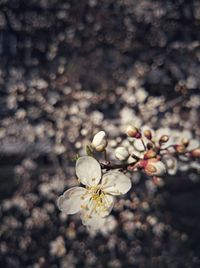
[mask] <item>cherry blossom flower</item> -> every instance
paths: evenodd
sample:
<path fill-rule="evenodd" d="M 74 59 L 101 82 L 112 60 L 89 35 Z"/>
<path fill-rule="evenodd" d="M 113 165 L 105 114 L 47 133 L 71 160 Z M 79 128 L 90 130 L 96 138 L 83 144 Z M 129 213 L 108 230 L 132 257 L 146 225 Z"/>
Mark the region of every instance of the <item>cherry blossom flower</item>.
<path fill-rule="evenodd" d="M 87 227 L 100 228 L 104 223 L 104 217 L 108 216 L 112 209 L 115 201 L 115 196 L 127 193 L 131 187 L 131 182 L 129 178 L 121 172 L 117 171 L 109 171 L 102 175 L 102 171 L 99 162 L 95 159 L 89 156 L 83 156 L 78 159 L 76 163 L 76 174 L 80 183 L 81 183 L 86 187 L 78 186 L 74 187 L 66 191 L 59 197 L 58 202 L 58 206 L 61 211 L 69 214 L 73 214 L 81 212 L 81 217 L 83 224 L 89 226 Z"/>

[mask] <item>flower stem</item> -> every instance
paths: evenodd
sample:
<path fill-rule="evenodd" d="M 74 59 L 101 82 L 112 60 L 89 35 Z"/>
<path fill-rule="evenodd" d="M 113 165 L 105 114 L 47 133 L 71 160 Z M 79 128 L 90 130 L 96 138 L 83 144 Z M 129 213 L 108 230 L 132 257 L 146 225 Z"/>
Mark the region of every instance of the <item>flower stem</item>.
<path fill-rule="evenodd" d="M 141 141 L 143 145 L 145 150 L 146 150 L 146 146 L 142 138 L 141 137 Z"/>
<path fill-rule="evenodd" d="M 109 164 L 110 163 L 108 157 L 106 149 L 102 152 L 104 153 L 104 157 L 106 164 Z"/>

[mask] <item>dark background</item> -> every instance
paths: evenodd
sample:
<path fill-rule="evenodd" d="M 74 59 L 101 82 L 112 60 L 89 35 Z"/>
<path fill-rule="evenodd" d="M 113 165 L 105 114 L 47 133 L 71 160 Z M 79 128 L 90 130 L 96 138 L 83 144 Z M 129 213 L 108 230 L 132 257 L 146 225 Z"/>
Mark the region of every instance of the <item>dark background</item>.
<path fill-rule="evenodd" d="M 85 139 L 81 133 L 83 127 L 87 127 L 86 120 L 90 121 L 91 112 L 98 111 L 110 125 L 117 120 L 121 109 L 127 106 L 137 112 L 138 116 L 145 122 L 140 113 L 140 105 L 131 106 L 116 90 L 120 87 L 127 91 L 127 81 L 134 76 L 151 96 L 159 98 L 163 96 L 165 101 L 164 110 L 159 112 L 153 124 L 156 128 L 162 126 L 161 120 L 167 111 L 180 117 L 180 123 L 174 124 L 175 128 L 184 127 L 187 122 L 191 120 L 191 130 L 197 137 L 200 133 L 198 116 L 199 106 L 190 107 L 184 103 L 193 96 L 199 96 L 200 76 L 200 1 L 184 1 L 116 0 L 96 1 L 76 0 L 68 1 L 48 0 L 34 1 L 0 0 L 0 116 L 1 120 L 0 133 L 0 192 L 2 205 L 0 212 L 1 225 L 0 267 L 153 267 L 189 267 L 193 268 L 200 267 L 199 229 L 200 211 L 199 206 L 200 190 L 199 173 L 195 170 L 181 172 L 167 179 L 165 187 L 157 191 L 156 197 L 148 196 L 144 186 L 144 177 L 139 184 L 136 192 L 140 200 L 138 207 L 133 211 L 144 224 L 149 213 L 155 214 L 167 226 L 162 237 L 155 235 L 148 223 L 145 230 L 135 232 L 133 236 L 124 231 L 120 213 L 117 209 L 113 212 L 120 224 L 111 236 L 105 237 L 99 234 L 97 239 L 90 237 L 78 219 L 61 220 L 54 201 L 70 183 L 65 182 L 67 176 L 73 174 L 71 159 L 80 148 L 73 146 L 76 140 L 81 141 Z M 63 237 L 67 253 L 60 257 L 50 253 L 50 242 L 56 239 L 59 235 Z M 53 187 L 48 197 L 41 195 L 39 186 L 44 183 L 51 186 L 57 175 L 64 186 Z M 44 214 L 44 209 L 48 211 L 48 220 L 43 219 L 41 224 L 37 222 L 28 227 L 29 216 L 33 221 L 34 207 L 41 212 L 37 218 Z M 58 144 L 62 144 L 67 148 L 65 153 L 54 154 L 53 147 Z M 151 212 L 143 212 L 141 208 L 144 201 L 151 203 Z M 113 249 L 106 246 L 111 238 L 117 241 Z M 76 234 L 72 239 L 66 231 L 69 226 Z M 101 124 L 91 123 L 90 127 L 101 128 Z M 47 205 L 53 206 L 52 211 L 47 209 Z M 133 88 L 131 97 L 137 89 Z M 88 139 L 92 136 L 90 128 Z M 80 118 L 85 113 L 86 119 Z"/>

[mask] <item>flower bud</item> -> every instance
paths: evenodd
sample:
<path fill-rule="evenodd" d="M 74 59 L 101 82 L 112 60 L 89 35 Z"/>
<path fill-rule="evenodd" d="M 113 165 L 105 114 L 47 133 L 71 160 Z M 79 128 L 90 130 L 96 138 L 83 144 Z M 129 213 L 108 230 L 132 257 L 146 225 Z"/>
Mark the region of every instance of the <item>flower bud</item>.
<path fill-rule="evenodd" d="M 161 143 L 165 143 L 169 140 L 169 136 L 167 135 L 162 135 L 159 141 Z"/>
<path fill-rule="evenodd" d="M 144 157 L 145 159 L 154 158 L 156 157 L 156 152 L 155 151 L 151 149 L 152 150 L 148 150 L 145 154 Z"/>
<path fill-rule="evenodd" d="M 144 133 L 143 133 L 146 138 L 150 140 L 152 139 L 152 134 L 150 130 L 145 130 Z"/>
<path fill-rule="evenodd" d="M 194 157 L 199 158 L 200 156 L 200 148 L 196 148 L 198 149 L 195 149 L 190 152 L 192 157 Z"/>
<path fill-rule="evenodd" d="M 189 144 L 189 140 L 187 138 L 183 138 L 181 141 L 182 145 L 184 145 L 186 148 Z"/>
<path fill-rule="evenodd" d="M 140 132 L 139 131 L 136 127 L 129 125 L 126 130 L 126 132 L 129 137 L 136 138 L 140 138 L 141 136 Z"/>
<path fill-rule="evenodd" d="M 149 150 L 153 148 L 153 144 L 151 143 L 147 143 L 146 148 L 147 146 L 148 151 Z"/>
<path fill-rule="evenodd" d="M 156 167 L 150 164 L 148 164 L 145 169 L 146 173 L 152 176 L 153 175 L 155 175 L 157 171 Z"/>
<path fill-rule="evenodd" d="M 166 168 L 163 162 L 162 162 L 155 158 L 152 158 L 148 160 L 143 160 L 142 165 L 147 175 L 152 176 L 161 176 L 166 173 Z"/>
<path fill-rule="evenodd" d="M 99 152 L 100 152 L 104 151 L 107 145 L 106 133 L 103 131 L 101 131 L 97 133 L 94 137 L 91 144 L 92 148 Z"/>
<path fill-rule="evenodd" d="M 165 174 L 166 172 L 166 168 L 163 162 L 159 161 L 155 163 L 154 166 L 156 169 L 156 173 L 155 171 L 154 175 L 159 176 L 161 176 Z"/>
<path fill-rule="evenodd" d="M 176 152 L 180 154 L 186 153 L 185 152 L 185 146 L 181 145 L 176 145 L 175 148 Z"/>
<path fill-rule="evenodd" d="M 128 150 L 124 147 L 118 147 L 115 151 L 115 155 L 118 160 L 123 161 L 127 160 L 129 156 L 129 154 Z"/>

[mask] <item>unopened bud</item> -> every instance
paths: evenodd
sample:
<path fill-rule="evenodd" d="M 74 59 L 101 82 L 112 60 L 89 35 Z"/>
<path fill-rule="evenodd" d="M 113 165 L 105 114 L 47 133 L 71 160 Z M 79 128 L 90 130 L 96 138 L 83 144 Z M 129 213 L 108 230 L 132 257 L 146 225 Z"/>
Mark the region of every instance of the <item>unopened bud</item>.
<path fill-rule="evenodd" d="M 144 133 L 143 133 L 146 138 L 150 140 L 152 139 L 152 134 L 150 130 L 145 130 Z"/>
<path fill-rule="evenodd" d="M 94 137 L 91 144 L 92 148 L 99 152 L 100 152 L 104 151 L 107 145 L 106 133 L 103 131 L 101 131 L 97 133 Z"/>
<path fill-rule="evenodd" d="M 129 154 L 128 150 L 124 147 L 119 147 L 115 150 L 115 154 L 116 158 L 120 160 L 120 161 L 124 161 L 128 159 L 129 155 Z"/>
<path fill-rule="evenodd" d="M 160 161 L 155 158 L 154 158 L 147 160 L 147 164 L 144 169 L 145 169 L 145 171 L 148 175 L 153 176 L 161 176 L 166 173 L 166 168 L 163 162 Z"/>
<path fill-rule="evenodd" d="M 149 150 L 145 153 L 144 157 L 145 159 L 154 158 L 156 157 L 156 152 L 153 150 Z"/>
<path fill-rule="evenodd" d="M 169 140 L 169 136 L 167 135 L 162 135 L 159 141 L 161 143 L 165 143 Z"/>
<path fill-rule="evenodd" d="M 145 170 L 147 174 L 151 175 L 155 174 L 157 170 L 156 167 L 150 164 L 146 166 Z"/>
<path fill-rule="evenodd" d="M 198 149 L 195 149 L 190 152 L 192 157 L 194 157 L 199 158 L 200 156 L 200 148 L 196 148 Z"/>
<path fill-rule="evenodd" d="M 141 136 L 140 132 L 139 131 L 136 127 L 130 125 L 130 126 L 127 127 L 126 132 L 129 137 L 138 138 L 142 137 Z"/>
<path fill-rule="evenodd" d="M 183 138 L 181 142 L 183 146 L 184 145 L 186 148 L 189 144 L 189 140 L 187 138 Z"/>
<path fill-rule="evenodd" d="M 185 146 L 181 145 L 176 145 L 175 148 L 176 152 L 180 154 L 186 153 L 185 152 Z"/>
<path fill-rule="evenodd" d="M 153 148 L 153 144 L 151 143 L 147 143 L 146 148 L 147 146 L 148 151 L 149 150 Z"/>

